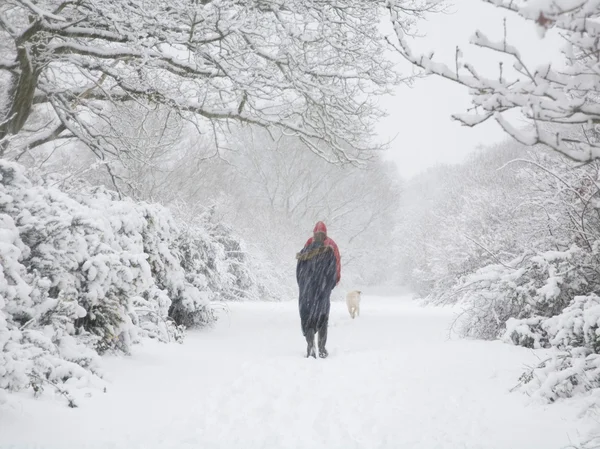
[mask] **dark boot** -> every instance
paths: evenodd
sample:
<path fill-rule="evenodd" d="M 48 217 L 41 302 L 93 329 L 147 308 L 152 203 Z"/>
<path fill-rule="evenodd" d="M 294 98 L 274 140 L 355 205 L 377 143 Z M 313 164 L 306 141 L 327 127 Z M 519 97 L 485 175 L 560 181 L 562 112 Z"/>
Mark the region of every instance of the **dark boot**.
<path fill-rule="evenodd" d="M 318 335 L 318 341 L 319 357 L 321 358 L 325 358 L 328 356 L 328 352 L 325 347 L 326 346 L 327 338 L 328 323 L 326 321 L 321 327 L 319 330 Z"/>
<path fill-rule="evenodd" d="M 306 332 L 305 336 L 307 343 L 307 353 L 306 358 L 311 357 L 316 358 L 315 343 L 315 333 L 314 329 L 308 329 Z"/>

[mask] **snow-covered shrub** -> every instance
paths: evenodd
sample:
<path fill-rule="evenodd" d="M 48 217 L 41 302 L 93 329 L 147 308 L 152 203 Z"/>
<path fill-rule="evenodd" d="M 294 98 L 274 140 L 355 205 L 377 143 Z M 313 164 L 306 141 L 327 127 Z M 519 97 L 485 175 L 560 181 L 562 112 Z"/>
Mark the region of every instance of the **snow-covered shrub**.
<path fill-rule="evenodd" d="M 512 318 L 508 321 L 504 339 L 514 343 L 536 348 L 555 348 L 556 350 L 552 355 L 530 371 L 523 374 L 520 380 L 525 385 L 524 389 L 533 395 L 552 401 L 562 397 L 568 397 L 600 387 L 600 297 L 594 294 L 575 297 L 571 303 L 560 314 L 550 317 L 537 316 L 521 320 Z"/>
<path fill-rule="evenodd" d="M 231 300 L 246 299 L 254 286 L 254 282 L 248 268 L 246 254 L 242 252 L 241 242 L 232 236 L 231 230 L 223 225 L 214 225 L 203 215 L 195 220 L 181 233 L 179 240 L 179 251 L 181 263 L 185 269 L 189 280 L 192 284 L 212 291 L 210 300 Z"/>
<path fill-rule="evenodd" d="M 255 299 L 256 295 L 254 289 L 256 282 L 249 265 L 248 255 L 241 241 L 233 237 L 231 229 L 221 223 L 217 223 L 210 228 L 211 234 L 217 243 L 222 249 L 222 253 L 225 264 L 225 268 L 228 282 L 222 284 L 222 288 L 220 292 L 221 299 L 226 300 Z"/>
<path fill-rule="evenodd" d="M 10 214 L 20 211 L 15 205 L 18 200 L 18 190 L 31 187 L 18 166 L 0 162 L 0 392 L 18 390 L 31 386 L 37 394 L 41 392 L 45 385 L 51 385 L 67 397 L 70 406 L 77 406 L 73 398 L 56 384 L 67 381 L 71 383 L 88 385 L 94 381 L 98 372 L 98 354 L 85 344 L 86 338 L 75 337 L 74 323 L 85 315 L 85 311 L 74 299 L 59 295 L 48 297 L 51 283 L 36 270 L 29 270 L 26 265 L 34 253 L 21 237 L 18 222 Z"/>
<path fill-rule="evenodd" d="M 506 342 L 536 349 L 544 348 L 554 350 L 547 359 L 521 376 L 520 383 L 528 394 L 552 402 L 559 398 L 570 397 L 600 387 L 600 297 L 589 291 L 598 291 L 600 287 L 600 278 L 595 270 L 594 259 L 597 255 L 597 251 L 590 252 L 573 245 L 568 251 L 550 251 L 533 255 L 529 254 L 508 263 L 487 266 L 466 277 L 457 289 L 464 298 L 462 302 L 466 309 L 461 328 L 463 335 L 489 339 L 500 338 Z"/>
<path fill-rule="evenodd" d="M 117 201 L 115 194 L 100 188 L 69 196 L 58 190 L 42 185 L 33 185 L 27 181 L 26 185 L 15 184 L 5 186 L 13 199 L 12 209 L 5 205 L 4 209 L 14 215 L 22 238 L 30 253 L 23 262 L 32 277 L 32 283 L 38 287 L 31 295 L 34 302 L 42 302 L 47 298 L 74 301 L 85 311 L 72 325 L 96 337 L 95 348 L 98 352 L 115 349 L 126 352 L 138 338 L 138 330 L 132 320 L 139 322 L 132 299 L 144 295 L 155 285 L 164 292 L 163 299 L 152 304 L 156 312 L 166 317 L 170 303 L 169 294 L 178 288 L 183 289 L 183 272 L 176 259 L 169 251 L 169 235 L 177 229 L 167 211 L 157 206 L 139 205 L 127 200 Z M 31 318 L 27 309 L 12 313 L 22 322 Z M 149 333 L 167 341 L 166 329 L 156 329 Z M 158 265 L 170 267 L 169 273 L 157 273 L 153 268 Z M 168 285 L 162 285 L 160 276 L 171 281 Z"/>
<path fill-rule="evenodd" d="M 535 347 L 542 335 L 533 335 L 531 330 L 538 327 L 537 317 L 552 317 L 561 313 L 575 295 L 584 295 L 592 289 L 600 287 L 600 277 L 594 276 L 591 261 L 593 256 L 575 245 L 565 251 L 548 251 L 535 254 L 527 253 L 518 258 L 503 264 L 488 265 L 465 277 L 453 290 L 462 298 L 461 303 L 466 309 L 466 317 L 462 322 L 461 330 L 463 335 L 477 338 L 492 339 L 498 338 L 504 334 L 508 321 L 512 322 L 516 319 L 521 320 L 519 330 L 525 322 L 529 323 L 528 329 L 514 334 L 513 342 L 524 346 Z"/>
<path fill-rule="evenodd" d="M 499 170 L 503 166 L 524 151 L 522 147 L 514 144 L 505 144 L 483 150 L 470 156 L 462 165 L 436 166 L 418 175 L 407 183 L 401 198 L 401 211 L 396 239 L 399 244 L 399 254 L 405 283 L 422 298 L 434 304 L 455 303 L 462 297 L 451 289 L 456 282 L 484 266 L 498 263 L 498 258 L 509 260 L 519 256 L 527 247 L 523 244 L 532 240 L 531 220 L 539 215 L 540 210 L 522 207 L 523 203 L 529 200 L 527 196 L 530 180 L 522 177 L 519 167 L 511 165 Z"/>
<path fill-rule="evenodd" d="M 180 263 L 186 272 L 188 282 L 202 289 L 208 289 L 211 293 L 209 300 L 222 301 L 253 300 L 270 300 L 277 296 L 277 280 L 264 279 L 261 275 L 265 267 L 270 265 L 266 257 L 257 251 L 251 252 L 243 240 L 233 233 L 232 229 L 216 218 L 216 208 L 214 204 L 201 214 L 189 217 L 181 213 L 177 217 L 182 223 L 182 230 L 178 239 Z"/>
<path fill-rule="evenodd" d="M 48 384 L 70 398 L 69 393 L 58 384 L 92 384 L 98 380 L 98 355 L 106 351 L 129 352 L 133 344 L 146 337 L 167 341 L 182 341 L 184 327 L 209 325 L 216 319 L 209 301 L 213 299 L 231 299 L 234 291 L 240 297 L 256 288 L 246 257 L 232 253 L 244 251 L 230 229 L 200 222 L 193 227 L 184 227 L 165 207 L 118 198 L 116 194 L 101 187 L 78 189 L 76 193 L 67 193 L 41 181 L 34 183 L 28 179 L 22 166 L 0 160 L 0 390 L 18 390 L 31 386 L 39 393 Z"/>
<path fill-rule="evenodd" d="M 542 316 L 535 316 L 531 318 L 521 319 L 511 318 L 507 323 L 505 338 L 516 344 L 529 347 L 538 348 L 556 347 L 561 350 L 571 350 L 575 348 L 581 348 L 584 352 L 600 354 L 600 297 L 593 293 L 585 296 L 576 296 L 571 303 L 559 314 L 549 318 Z"/>
<path fill-rule="evenodd" d="M 485 29 L 475 31 L 470 43 L 500 55 L 499 74 L 483 75 L 477 67 L 463 58 L 463 53 L 457 48 L 450 66 L 414 51 L 395 11 L 389 12 L 398 40 L 397 50 L 406 59 L 427 72 L 451 80 L 468 88 L 473 104 L 469 114 L 454 114 L 455 119 L 471 127 L 493 119 L 514 139 L 528 146 L 536 145 L 566 156 L 550 161 L 527 157 L 526 163 L 535 168 L 530 171 L 530 183 L 523 185 L 530 193 L 521 206 L 532 212 L 543 211 L 541 216 L 529 218 L 528 227 L 537 233 L 537 241 L 526 242 L 519 252 L 546 253 L 553 247 L 559 255 L 557 260 L 545 260 L 536 267 L 533 257 L 515 266 L 483 268 L 478 274 L 492 276 L 485 281 L 474 279 L 474 285 L 463 283 L 469 303 L 469 320 L 475 328 L 467 333 L 488 338 L 498 337 L 507 321 L 507 339 L 517 344 L 532 347 L 550 347 L 562 352 L 524 376 L 530 385 L 536 384 L 539 392 L 551 400 L 600 387 L 598 365 L 597 295 L 600 282 L 598 247 L 600 239 L 600 190 L 598 110 L 598 63 L 600 59 L 600 3 L 589 0 L 575 2 L 559 0 L 520 1 L 496 0 L 490 3 L 529 22 L 542 38 L 548 34 L 563 39 L 562 60 L 558 64 L 548 53 L 548 60 L 537 66 L 529 66 L 521 57 L 523 42 L 511 41 L 510 31 L 500 40 L 490 39 Z M 561 255 L 574 245 L 578 248 L 567 257 Z M 565 163 L 567 159 L 584 163 L 576 167 Z M 528 122 L 528 126 L 522 127 L 515 113 Z M 501 261 L 513 259 L 501 256 Z"/>
<path fill-rule="evenodd" d="M 592 390 L 600 388 L 600 354 L 585 355 L 585 351 L 574 349 L 566 351 L 554 351 L 550 357 L 521 375 L 519 388 L 531 396 L 549 402 L 553 402 L 560 398 L 567 398 L 587 393 Z"/>

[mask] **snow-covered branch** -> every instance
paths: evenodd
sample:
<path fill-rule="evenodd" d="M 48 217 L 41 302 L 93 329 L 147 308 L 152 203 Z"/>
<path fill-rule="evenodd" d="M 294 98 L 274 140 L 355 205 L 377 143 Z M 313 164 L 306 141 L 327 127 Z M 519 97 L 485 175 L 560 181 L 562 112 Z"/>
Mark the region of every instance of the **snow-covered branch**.
<path fill-rule="evenodd" d="M 0 91 L 9 104 L 5 116 L 0 117 L 0 155 L 17 149 L 31 136 L 7 137 L 27 133 L 25 124 L 40 110 L 35 104 L 51 102 L 51 96 L 61 95 L 65 114 L 54 116 L 59 122 L 65 118 L 82 130 L 91 122 L 101 120 L 91 103 L 136 102 L 166 106 L 194 121 L 202 132 L 215 129 L 215 124 L 239 122 L 280 129 L 297 136 L 314 152 L 332 161 L 347 162 L 380 147 L 374 140 L 374 124 L 383 113 L 377 106 L 374 96 L 387 92 L 390 86 L 404 81 L 390 63 L 381 58 L 386 45 L 379 31 L 380 9 L 386 2 L 351 0 L 331 3 L 314 0 L 289 0 L 270 6 L 259 0 L 244 2 L 233 0 L 194 2 L 183 1 L 114 2 L 102 0 L 57 3 L 52 0 L 7 0 L 0 8 L 0 38 L 7 42 L 0 50 L 0 69 L 11 70 L 16 73 Z M 431 5 L 414 0 L 407 0 L 398 5 L 398 20 L 407 29 Z M 103 85 L 90 88 L 90 81 L 103 76 Z M 79 97 L 85 90 L 87 102 Z"/>
<path fill-rule="evenodd" d="M 513 67 L 518 77 L 511 79 L 501 72 L 499 78 L 489 78 L 481 76 L 472 64 L 457 60 L 456 67 L 452 68 L 413 51 L 396 11 L 390 8 L 390 16 L 397 38 L 396 49 L 405 59 L 429 73 L 451 80 L 468 88 L 474 108 L 471 113 L 456 114 L 452 117 L 467 126 L 475 126 L 491 118 L 495 119 L 505 131 L 518 141 L 527 145 L 543 144 L 574 160 L 583 162 L 600 158 L 600 143 L 596 140 L 572 138 L 564 130 L 548 133 L 546 124 L 575 125 L 590 127 L 600 123 L 600 73 L 597 68 L 600 60 L 600 3 L 589 0 L 546 0 L 519 3 L 506 0 L 483 0 L 496 6 L 504 8 L 519 15 L 528 20 L 543 33 L 550 28 L 556 29 L 566 41 L 563 53 L 565 57 L 565 68 L 557 69 L 548 64 L 533 68 L 527 66 L 522 59 L 518 46 L 509 44 L 506 37 L 500 41 L 492 41 L 481 31 L 476 31 L 470 42 L 481 48 L 501 54 L 514 60 Z M 525 131 L 521 130 L 507 119 L 505 113 L 517 109 L 534 127 Z"/>

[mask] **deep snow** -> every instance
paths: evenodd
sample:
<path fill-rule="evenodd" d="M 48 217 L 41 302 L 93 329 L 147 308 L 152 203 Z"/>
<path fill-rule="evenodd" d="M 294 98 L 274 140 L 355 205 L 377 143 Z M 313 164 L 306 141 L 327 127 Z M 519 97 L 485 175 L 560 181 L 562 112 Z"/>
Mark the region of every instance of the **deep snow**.
<path fill-rule="evenodd" d="M 70 448 L 307 448 L 363 448 L 558 449 L 577 442 L 592 423 L 577 417 L 579 411 L 572 402 L 549 405 L 536 404 L 520 393 L 508 393 L 525 366 L 539 360 L 533 351 L 496 342 L 471 341 L 448 339 L 448 327 L 454 316 L 451 309 L 420 308 L 407 299 L 363 296 L 360 318 L 351 320 L 343 302 L 332 303 L 329 338 L 330 357 L 325 360 L 306 359 L 296 303 L 229 303 L 230 311 L 213 329 L 189 333 L 183 345 L 148 342 L 136 349 L 132 357 L 108 357 L 104 364 L 109 378 L 108 393 L 96 391 L 76 409 L 66 407 L 64 401 L 49 396 L 36 400 L 25 393 L 13 396 L 10 402 L 0 407 L 0 447 L 65 449 Z"/>

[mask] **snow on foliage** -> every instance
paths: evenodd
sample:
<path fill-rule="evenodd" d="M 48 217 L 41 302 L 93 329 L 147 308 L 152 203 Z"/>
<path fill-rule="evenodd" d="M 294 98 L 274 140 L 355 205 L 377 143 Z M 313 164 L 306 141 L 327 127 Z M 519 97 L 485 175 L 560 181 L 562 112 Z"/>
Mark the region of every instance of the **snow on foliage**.
<path fill-rule="evenodd" d="M 462 331 L 464 335 L 488 339 L 498 338 L 506 331 L 511 332 L 511 326 L 519 327 L 529 322 L 534 329 L 538 324 L 535 320 L 531 321 L 531 317 L 553 317 L 563 312 L 575 295 L 583 295 L 592 290 L 600 288 L 600 278 L 595 279 L 588 270 L 588 264 L 594 259 L 585 251 L 575 246 L 564 252 L 546 252 L 534 254 L 530 253 L 503 264 L 488 265 L 465 277 L 454 287 L 461 292 L 462 304 L 466 306 L 468 318 Z M 542 348 L 538 336 L 534 336 L 527 330 L 520 333 L 517 329 L 511 339 L 514 343 L 530 347 Z M 554 341 L 551 346 L 557 346 Z"/>
<path fill-rule="evenodd" d="M 562 397 L 567 397 L 587 392 L 600 386 L 600 297 L 593 293 L 583 296 L 576 296 L 562 312 L 549 318 L 537 315 L 531 318 L 523 319 L 508 319 L 504 338 L 517 344 L 538 348 L 554 348 L 558 350 L 532 370 L 521 377 L 524 389 L 532 395 L 552 401 Z"/>
<path fill-rule="evenodd" d="M 596 162 L 576 167 L 560 154 L 539 148 L 530 150 L 510 142 L 486 150 L 470 158 L 461 166 L 436 168 L 410 181 L 403 200 L 405 213 L 400 228 L 404 240 L 401 252 L 406 281 L 420 292 L 420 296 L 433 303 L 458 303 L 464 310 L 455 323 L 462 336 L 487 339 L 500 339 L 508 343 L 549 352 L 548 359 L 524 373 L 520 381 L 521 389 L 530 395 L 548 401 L 585 393 L 591 402 L 600 389 L 600 334 L 599 330 L 600 252 L 600 191 L 598 187 L 600 164 Z"/>
<path fill-rule="evenodd" d="M 523 207 L 526 184 L 520 175 L 510 166 L 502 170 L 497 169 L 521 152 L 521 148 L 499 148 L 490 149 L 471 156 L 464 165 L 442 166 L 430 169 L 408 182 L 402 195 L 397 241 L 400 245 L 400 256 L 404 282 L 420 295 L 434 302 L 455 302 L 455 292 L 449 289 L 457 280 L 487 264 L 498 262 L 497 254 L 514 259 L 521 251 L 525 242 L 535 238 L 535 230 L 528 229 L 528 223 L 534 210 Z"/>
<path fill-rule="evenodd" d="M 185 327 L 207 325 L 216 320 L 210 300 L 244 298 L 257 287 L 243 254 L 231 254 L 242 245 L 227 228 L 212 225 L 201 216 L 194 225 L 185 228 L 162 206 L 117 199 L 117 194 L 99 186 L 68 194 L 41 181 L 33 182 L 27 178 L 24 167 L 0 160 L 0 348 L 0 390 L 16 391 L 31 386 L 37 394 L 48 384 L 69 398 L 69 404 L 75 407 L 75 401 L 65 387 L 100 385 L 99 355 L 107 351 L 128 353 L 132 345 L 144 338 L 154 338 L 164 342 L 182 340 Z"/>

